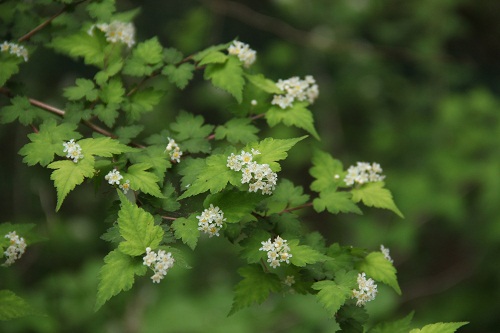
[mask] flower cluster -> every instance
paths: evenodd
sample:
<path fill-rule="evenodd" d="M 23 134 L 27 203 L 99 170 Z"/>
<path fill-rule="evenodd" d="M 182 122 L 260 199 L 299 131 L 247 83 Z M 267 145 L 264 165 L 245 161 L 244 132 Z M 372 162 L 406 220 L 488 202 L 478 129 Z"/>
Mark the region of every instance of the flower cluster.
<path fill-rule="evenodd" d="M 164 250 L 158 250 L 158 252 L 151 251 L 151 247 L 146 247 L 146 254 L 143 258 L 143 264 L 149 267 L 152 267 L 154 271 L 154 275 L 151 278 L 154 283 L 158 283 L 166 276 L 169 269 L 173 267 L 175 260 L 172 256 L 171 252 L 166 253 Z"/>
<path fill-rule="evenodd" d="M 253 160 L 253 156 L 260 154 L 259 150 L 252 149 L 251 152 L 246 152 L 242 150 L 240 155 L 231 154 L 227 160 L 227 166 L 232 170 L 242 172 L 242 178 L 241 180 L 242 184 L 249 183 L 249 192 L 256 192 L 261 189 L 262 194 L 271 194 L 274 189 L 277 182 L 277 174 L 273 172 L 268 164 L 259 164 Z"/>
<path fill-rule="evenodd" d="M 383 254 L 385 258 L 386 259 L 391 263 L 393 263 L 393 260 L 390 255 L 390 251 L 389 249 L 384 247 L 384 245 L 382 245 L 381 244 L 380 249 Z"/>
<path fill-rule="evenodd" d="M 7 258 L 4 264 L 5 266 L 9 266 L 15 262 L 16 260 L 21 258 L 22 254 L 24 254 L 27 245 L 23 237 L 18 236 L 15 231 L 7 233 L 4 237 L 9 239 L 10 245 L 4 252 L 4 254 Z"/>
<path fill-rule="evenodd" d="M 65 142 L 63 144 L 64 148 L 63 152 L 67 153 L 66 158 L 74 159 L 73 160 L 74 163 L 77 163 L 79 159 L 83 159 L 84 155 L 82 154 L 82 150 L 79 144 L 75 142 L 74 143 L 74 139 L 69 140 L 71 141 Z"/>
<path fill-rule="evenodd" d="M 255 62 L 256 58 L 256 51 L 252 49 L 250 49 L 249 45 L 239 41 L 233 41 L 233 44 L 230 45 L 228 49 L 228 53 L 231 55 L 236 55 L 239 59 L 242 63 L 243 61 L 244 66 L 248 68 L 250 66 Z"/>
<path fill-rule="evenodd" d="M 29 57 L 28 52 L 28 50 L 23 46 L 15 43 L 4 41 L 0 46 L 0 51 L 3 52 L 8 52 L 11 54 L 24 59 L 25 62 L 27 62 Z"/>
<path fill-rule="evenodd" d="M 115 185 L 113 184 L 119 185 L 119 188 L 123 190 L 124 193 L 126 194 L 130 188 L 130 180 L 127 179 L 124 183 L 120 183 L 123 178 L 123 177 L 118 170 L 115 169 L 111 171 L 104 177 L 106 181 L 107 180 L 110 185 Z"/>
<path fill-rule="evenodd" d="M 109 24 L 103 23 L 92 25 L 88 31 L 88 34 L 92 36 L 95 28 L 100 30 L 105 33 L 106 40 L 111 43 L 116 43 L 121 42 L 126 44 L 130 49 L 135 43 L 135 29 L 132 23 L 127 23 L 118 21 L 114 21 Z"/>
<path fill-rule="evenodd" d="M 175 140 L 168 137 L 169 142 L 167 146 L 166 147 L 165 151 L 168 151 L 171 161 L 175 161 L 178 163 L 180 163 L 180 158 L 182 155 L 183 154 L 179 146 L 175 141 Z"/>
<path fill-rule="evenodd" d="M 357 280 L 359 290 L 352 290 L 352 298 L 357 298 L 356 306 L 361 306 L 365 305 L 369 301 L 374 300 L 378 291 L 377 290 L 377 286 L 372 278 L 366 279 L 366 273 L 359 273 Z"/>
<path fill-rule="evenodd" d="M 283 262 L 289 263 L 289 259 L 293 256 L 289 253 L 291 248 L 287 245 L 287 240 L 283 239 L 278 235 L 272 243 L 270 237 L 266 242 L 261 242 L 262 246 L 259 250 L 262 251 L 266 251 L 268 258 L 267 262 L 269 262 L 271 267 L 275 268 L 279 266 Z"/>
<path fill-rule="evenodd" d="M 275 85 L 286 94 L 274 95 L 271 104 L 276 105 L 283 109 L 291 106 L 295 100 L 302 101 L 307 100 L 310 104 L 314 103 L 314 102 L 319 95 L 319 89 L 314 78 L 308 74 L 303 81 L 298 77 L 294 77 L 284 80 L 280 79 Z"/>
<path fill-rule="evenodd" d="M 210 207 L 202 212 L 200 216 L 195 216 L 198 220 L 198 229 L 210 235 L 209 237 L 215 236 L 219 236 L 219 231 L 223 225 L 223 224 L 226 219 L 222 210 L 217 206 L 214 207 L 211 203 Z"/>
<path fill-rule="evenodd" d="M 359 184 L 363 184 L 369 182 L 376 182 L 381 181 L 386 177 L 381 174 L 383 170 L 378 163 L 374 163 L 370 164 L 366 162 L 357 162 L 357 166 L 350 166 L 347 171 L 347 175 L 345 176 L 344 181 L 348 186 L 354 185 L 355 183 Z"/>
<path fill-rule="evenodd" d="M 290 287 L 294 284 L 295 284 L 295 279 L 293 275 L 288 275 L 283 282 L 286 285 Z"/>

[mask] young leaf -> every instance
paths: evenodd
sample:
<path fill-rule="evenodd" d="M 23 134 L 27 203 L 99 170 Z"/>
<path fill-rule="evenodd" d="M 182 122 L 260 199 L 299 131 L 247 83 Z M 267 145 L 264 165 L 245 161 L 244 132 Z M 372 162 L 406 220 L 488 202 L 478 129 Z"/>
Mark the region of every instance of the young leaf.
<path fill-rule="evenodd" d="M 377 281 L 383 282 L 391 287 L 401 296 L 401 290 L 398 283 L 396 275 L 396 270 L 392 264 L 387 260 L 381 252 L 372 252 L 365 257 L 357 266 L 358 270 L 365 273 L 372 278 Z"/>
<path fill-rule="evenodd" d="M 261 74 L 249 74 L 245 73 L 245 78 L 255 86 L 260 89 L 270 94 L 279 94 L 283 93 L 276 85 L 276 83 L 266 78 Z"/>
<path fill-rule="evenodd" d="M 86 64 L 96 65 L 100 68 L 102 68 L 104 64 L 105 50 L 107 43 L 103 37 L 96 34 L 92 36 L 83 31 L 78 33 L 62 37 L 56 37 L 50 44 L 56 51 L 67 54 L 72 57 L 83 57 Z"/>
<path fill-rule="evenodd" d="M 335 314 L 345 302 L 349 298 L 352 296 L 352 291 L 356 285 L 357 271 L 350 271 L 346 273 L 345 271 L 337 271 L 335 282 L 328 280 L 316 282 L 312 285 L 313 290 L 319 290 L 316 296 L 318 301 L 330 314 L 333 318 Z"/>
<path fill-rule="evenodd" d="M 362 212 L 356 204 L 351 200 L 352 194 L 348 192 L 338 192 L 334 189 L 328 189 L 320 192 L 319 198 L 315 198 L 313 201 L 313 205 L 314 209 L 318 212 L 323 212 L 326 208 L 331 214 L 336 214 L 340 212 L 347 213 L 351 213 L 362 214 Z"/>
<path fill-rule="evenodd" d="M 217 63 L 223 63 L 227 61 L 228 57 L 228 56 L 223 53 L 219 51 L 214 51 L 209 53 L 208 53 L 199 61 L 198 66 L 203 66 L 208 64 Z"/>
<path fill-rule="evenodd" d="M 241 62 L 235 57 L 229 57 L 227 61 L 221 64 L 217 63 L 207 65 L 204 73 L 204 77 L 207 81 L 210 79 L 213 85 L 228 92 L 236 99 L 238 103 L 242 103 L 243 93 L 243 88 L 245 84 L 245 80 L 243 78 L 243 70 L 241 66 Z"/>
<path fill-rule="evenodd" d="M 9 290 L 0 290 L 0 320 L 4 321 L 7 320 L 23 317 L 30 315 L 37 314 L 37 311 L 27 302 L 22 298 L 18 296 L 13 292 Z"/>
<path fill-rule="evenodd" d="M 251 265 L 239 269 L 238 272 L 244 279 L 238 283 L 235 288 L 235 294 L 232 307 L 229 313 L 231 315 L 238 311 L 255 303 L 259 304 L 266 300 L 271 292 L 278 292 L 281 288 L 281 282 L 277 275 L 267 273 L 263 272 L 261 267 L 257 265 Z"/>
<path fill-rule="evenodd" d="M 410 333 L 452 333 L 456 332 L 457 329 L 469 323 L 467 322 L 455 322 L 451 323 L 439 323 L 427 325 L 425 326 L 421 329 L 414 329 L 409 332 Z"/>
<path fill-rule="evenodd" d="M 123 253 L 132 256 L 138 256 L 145 253 L 148 246 L 154 249 L 158 247 L 162 239 L 164 233 L 161 227 L 154 224 L 154 220 L 153 216 L 144 210 L 131 203 L 119 190 L 118 192 L 121 203 L 121 208 L 118 215 L 118 223 L 120 234 L 125 240 L 119 244 L 118 249 Z"/>
<path fill-rule="evenodd" d="M 83 98 L 89 101 L 94 101 L 98 96 L 98 92 L 95 88 L 94 84 L 91 80 L 79 78 L 75 80 L 76 86 L 72 87 L 65 88 L 63 95 L 70 100 L 79 100 Z"/>
<path fill-rule="evenodd" d="M 78 141 L 84 155 L 94 155 L 104 157 L 112 157 L 113 155 L 120 154 L 126 152 L 132 152 L 136 150 L 121 143 L 117 140 L 106 137 L 101 137 L 99 138 L 88 138 Z"/>
<path fill-rule="evenodd" d="M 123 180 L 130 180 L 130 186 L 133 190 L 137 191 L 139 190 L 147 194 L 149 194 L 159 198 L 164 198 L 158 185 L 158 183 L 161 179 L 157 177 L 154 173 L 146 171 L 152 168 L 152 164 L 148 163 L 138 163 L 132 165 L 128 168 L 126 173 L 122 173 Z"/>
<path fill-rule="evenodd" d="M 254 134 L 259 132 L 258 128 L 251 124 L 251 119 L 247 118 L 233 118 L 227 122 L 223 125 L 218 126 L 215 131 L 215 139 L 220 140 L 227 138 L 227 141 L 233 144 L 240 142 L 245 144 L 249 142 L 255 141 L 259 138 Z"/>
<path fill-rule="evenodd" d="M 309 172 L 315 179 L 311 184 L 310 188 L 314 191 L 319 192 L 330 188 L 335 189 L 340 186 L 343 182 L 344 174 L 342 163 L 338 160 L 334 159 L 330 154 L 317 150 L 313 154 L 312 162 L 313 166 Z"/>
<path fill-rule="evenodd" d="M 14 122 L 17 118 L 20 123 L 26 126 L 31 124 L 39 115 L 39 109 L 31 105 L 31 104 L 28 98 L 23 96 L 16 96 L 11 99 L 11 105 L 6 106 L 2 108 L 0 115 L 0 123 L 4 124 Z"/>
<path fill-rule="evenodd" d="M 296 266 L 303 267 L 307 264 L 313 264 L 319 262 L 326 261 L 330 259 L 329 257 L 315 250 L 309 246 L 305 245 L 298 245 L 300 240 L 295 239 L 287 241 L 290 247 L 290 251 L 291 255 L 290 262 Z"/>
<path fill-rule="evenodd" d="M 182 242 L 189 246 L 193 251 L 197 244 L 200 234 L 200 230 L 198 230 L 198 221 L 194 214 L 192 214 L 187 218 L 177 218 L 174 222 L 173 220 L 172 226 L 175 231 L 175 237 L 182 240 Z"/>
<path fill-rule="evenodd" d="M 373 207 L 382 208 L 390 210 L 402 218 L 404 217 L 400 210 L 398 209 L 393 200 L 391 192 L 387 189 L 383 188 L 384 184 L 383 182 L 374 182 L 365 184 L 358 188 L 353 188 L 351 192 L 353 196 L 352 199 L 355 203 L 362 201 L 366 206 Z"/>
<path fill-rule="evenodd" d="M 305 130 L 318 140 L 320 140 L 319 136 L 314 126 L 312 113 L 305 107 L 309 104 L 306 102 L 294 102 L 291 108 L 283 109 L 277 106 L 273 106 L 266 112 L 265 116 L 268 123 L 270 127 L 273 127 L 279 123 L 282 123 L 287 126 L 294 126 Z"/>
<path fill-rule="evenodd" d="M 299 138 L 287 139 L 279 139 L 267 138 L 257 143 L 251 143 L 246 146 L 244 150 L 250 152 L 252 148 L 260 151 L 260 154 L 254 158 L 261 164 L 269 164 L 272 170 L 276 172 L 281 170 L 280 165 L 275 161 L 284 160 L 287 156 L 287 151 L 291 149 L 296 143 L 302 140 L 308 136 L 304 136 Z"/>
<path fill-rule="evenodd" d="M 193 153 L 202 152 L 210 152 L 210 144 L 206 138 L 211 132 L 215 126 L 204 124 L 204 118 L 200 115 L 195 116 L 192 114 L 181 110 L 174 123 L 171 123 L 170 128 L 176 133 L 175 138 L 179 143 L 181 150 Z"/>
<path fill-rule="evenodd" d="M 81 184 L 85 177 L 89 178 L 94 176 L 94 159 L 91 155 L 87 156 L 84 155 L 84 158 L 76 163 L 69 160 L 65 160 L 53 162 L 47 166 L 50 169 L 54 169 L 50 177 L 54 182 L 57 192 L 57 202 L 56 211 L 58 211 L 68 193 L 76 187 L 74 186 Z"/>
<path fill-rule="evenodd" d="M 413 318 L 414 313 L 412 312 L 403 318 L 395 321 L 377 324 L 373 329 L 368 332 L 372 333 L 408 333 L 410 330 L 410 325 Z"/>
<path fill-rule="evenodd" d="M 187 85 L 194 75 L 195 66 L 189 63 L 184 63 L 178 66 L 171 64 L 164 67 L 161 73 L 166 76 L 171 83 L 176 85 L 180 89 L 184 89 Z"/>
<path fill-rule="evenodd" d="M 146 266 L 142 264 L 142 261 L 138 261 L 116 249 L 108 254 L 104 259 L 105 264 L 103 266 L 100 271 L 99 278 L 99 282 L 97 296 L 94 310 L 96 311 L 107 301 L 112 297 L 117 295 L 122 291 L 127 291 L 133 286 L 135 274 L 141 276 L 145 274 L 147 270 Z"/>

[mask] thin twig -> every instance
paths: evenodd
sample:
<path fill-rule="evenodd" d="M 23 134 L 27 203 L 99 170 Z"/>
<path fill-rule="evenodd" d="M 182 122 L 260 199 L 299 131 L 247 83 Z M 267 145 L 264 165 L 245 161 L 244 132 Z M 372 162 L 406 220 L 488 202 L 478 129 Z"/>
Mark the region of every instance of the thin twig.
<path fill-rule="evenodd" d="M 311 202 L 309 202 L 302 205 L 285 209 L 277 214 L 281 214 L 293 211 L 302 209 L 308 207 L 310 207 L 314 204 Z"/>
<path fill-rule="evenodd" d="M 172 217 L 168 216 L 161 216 L 162 219 L 169 220 L 176 220 L 177 218 Z"/>

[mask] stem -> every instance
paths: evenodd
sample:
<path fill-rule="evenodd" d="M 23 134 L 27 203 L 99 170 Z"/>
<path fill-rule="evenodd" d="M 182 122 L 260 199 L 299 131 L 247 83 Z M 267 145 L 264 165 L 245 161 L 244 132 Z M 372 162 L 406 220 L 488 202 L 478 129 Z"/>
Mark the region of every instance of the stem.
<path fill-rule="evenodd" d="M 168 220 L 172 220 L 172 221 L 177 219 L 177 218 L 166 216 L 161 216 L 162 219 Z"/>
<path fill-rule="evenodd" d="M 314 204 L 311 202 L 309 202 L 302 205 L 295 207 L 285 209 L 277 214 L 281 214 L 280 215 L 284 213 L 289 212 L 296 210 L 302 209 L 303 208 L 310 207 Z"/>

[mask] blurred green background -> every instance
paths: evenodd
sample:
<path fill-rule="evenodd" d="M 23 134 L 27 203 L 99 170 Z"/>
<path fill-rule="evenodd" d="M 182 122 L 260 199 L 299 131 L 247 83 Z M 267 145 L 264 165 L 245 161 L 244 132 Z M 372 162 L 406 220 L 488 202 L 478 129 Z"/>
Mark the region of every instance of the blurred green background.
<path fill-rule="evenodd" d="M 377 162 L 383 166 L 387 184 L 405 217 L 404 221 L 389 212 L 367 209 L 364 216 L 316 214 L 311 210 L 300 212 L 310 231 L 319 231 L 331 242 L 377 250 L 382 243 L 391 249 L 403 294 L 400 298 L 390 289 L 381 287 L 377 299 L 366 306 L 375 321 L 400 318 L 415 310 L 414 325 L 445 321 L 471 321 L 459 332 L 500 332 L 500 269 L 497 256 L 500 252 L 500 104 L 497 97 L 500 87 L 500 0 L 277 0 L 272 1 L 172 0 L 168 1 L 117 1 L 120 10 L 142 7 L 135 21 L 138 42 L 157 35 L 164 47 L 176 47 L 187 55 L 213 44 L 227 42 L 237 37 L 257 51 L 256 70 L 275 80 L 297 76 L 314 75 L 320 87 L 320 97 L 312 108 L 322 142 L 304 141 L 292 149 L 280 175 L 308 188 L 311 145 L 316 145 L 344 162 L 345 168 L 358 161 Z M 0 289 L 8 288 L 32 302 L 50 316 L 26 318 L 0 323 L 0 332 L 334 332 L 337 327 L 312 296 L 276 295 L 264 303 L 226 318 L 232 302 L 232 286 L 240 280 L 235 271 L 242 264 L 224 239 L 202 240 L 190 259 L 193 270 L 174 269 L 160 285 L 152 285 L 147 278 L 138 281 L 132 290 L 112 299 L 97 313 L 93 313 L 98 271 L 109 248 L 99 237 L 110 224 L 104 220 L 109 204 L 104 193 L 95 193 L 91 183 L 79 187 L 68 196 L 59 214 L 54 212 L 56 194 L 47 169 L 25 166 L 17 152 L 26 142 L 31 129 L 13 124 L 0 127 L 0 202 L 1 222 L 34 223 L 48 241 L 30 247 L 21 261 L 1 272 Z M 213 125 L 230 120 L 233 100 L 216 92 L 198 76 L 182 94 L 170 87 L 161 107 L 144 117 L 144 137 L 167 127 L 180 108 L 202 116 Z M 24 83 L 23 91 L 29 96 L 62 108 L 61 90 L 79 77 L 91 77 L 94 70 L 40 47 L 15 79 Z M 278 126 L 263 133 L 276 137 L 302 136 L 302 131 Z M 15 39 L 35 26 L 36 18 L 17 36 L 3 36 Z M 45 18 L 54 13 L 40 7 Z M 6 97 L 0 97 L 0 106 L 9 103 Z"/>

